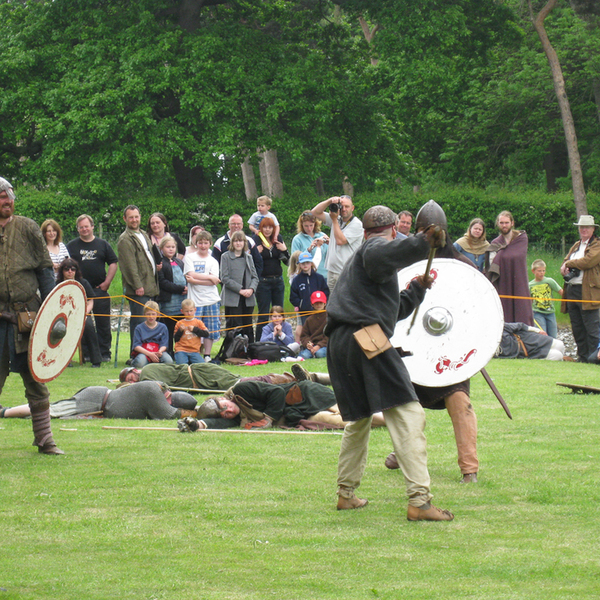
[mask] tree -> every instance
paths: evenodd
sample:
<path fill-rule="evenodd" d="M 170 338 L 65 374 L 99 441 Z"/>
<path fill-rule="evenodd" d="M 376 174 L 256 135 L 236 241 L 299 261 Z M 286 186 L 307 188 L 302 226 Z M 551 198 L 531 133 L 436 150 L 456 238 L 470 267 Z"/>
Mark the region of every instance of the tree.
<path fill-rule="evenodd" d="M 539 37 L 551 69 L 555 92 L 560 107 L 571 172 L 574 200 L 577 215 L 587 214 L 587 203 L 577 139 L 573 117 L 565 86 L 562 69 L 556 52 L 549 40 L 544 25 L 544 20 L 556 5 L 558 0 L 549 0 L 538 14 L 534 15 L 532 1 L 528 0 L 528 4 L 532 23 Z"/>

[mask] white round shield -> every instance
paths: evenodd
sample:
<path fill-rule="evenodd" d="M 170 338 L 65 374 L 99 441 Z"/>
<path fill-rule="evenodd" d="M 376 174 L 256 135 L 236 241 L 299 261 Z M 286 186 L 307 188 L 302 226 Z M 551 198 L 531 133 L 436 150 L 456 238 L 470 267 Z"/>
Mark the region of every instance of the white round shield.
<path fill-rule="evenodd" d="M 494 354 L 500 342 L 504 323 L 502 306 L 497 292 L 487 278 L 476 269 L 460 261 L 452 259 L 433 259 L 430 274 L 434 282 L 418 309 L 414 325 L 410 328 L 414 312 L 408 318 L 398 322 L 391 340 L 392 345 L 412 354 L 403 358 L 410 375 L 412 382 L 429 387 L 438 387 L 450 385 L 466 380 L 485 367 Z M 421 261 L 401 270 L 398 274 L 400 289 L 405 289 L 414 278 L 422 274 L 426 267 L 426 261 Z"/>
<path fill-rule="evenodd" d="M 45 383 L 57 378 L 70 362 L 76 350 L 82 335 L 85 322 L 87 298 L 83 286 L 78 282 L 70 280 L 60 283 L 49 293 L 38 312 L 30 334 L 28 359 L 31 373 L 38 382 Z M 57 337 L 52 333 L 56 323 L 64 324 L 64 337 Z"/>

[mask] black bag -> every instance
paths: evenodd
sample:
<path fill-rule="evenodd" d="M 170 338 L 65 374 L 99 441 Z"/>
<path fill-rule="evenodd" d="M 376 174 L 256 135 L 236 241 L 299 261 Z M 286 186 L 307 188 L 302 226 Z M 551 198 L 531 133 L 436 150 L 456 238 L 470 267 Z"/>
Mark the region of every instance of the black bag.
<path fill-rule="evenodd" d="M 295 357 L 295 353 L 288 347 L 279 345 L 277 343 L 270 341 L 264 341 L 252 343 L 248 346 L 248 355 L 250 359 L 267 360 L 270 362 L 279 362 L 283 358 L 288 356 Z"/>
<path fill-rule="evenodd" d="M 249 341 L 248 336 L 242 333 L 243 329 L 241 328 L 237 328 L 226 332 L 222 345 L 218 353 L 215 357 L 216 360 L 223 362 L 229 358 L 248 358 L 248 347 Z"/>

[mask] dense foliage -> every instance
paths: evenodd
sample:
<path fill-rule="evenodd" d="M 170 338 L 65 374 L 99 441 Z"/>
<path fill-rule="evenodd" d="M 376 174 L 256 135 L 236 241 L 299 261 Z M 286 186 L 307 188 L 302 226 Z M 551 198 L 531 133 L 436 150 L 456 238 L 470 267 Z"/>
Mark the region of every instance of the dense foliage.
<path fill-rule="evenodd" d="M 569 189 L 568 165 L 559 111 L 547 63 L 524 3 L 516 0 L 466 0 L 410 2 L 406 0 L 240 0 L 113 0 L 41 0 L 37 2 L 0 1 L 0 16 L 5 34 L 0 52 L 0 155 L 2 174 L 22 183 L 83 198 L 90 211 L 100 214 L 131 200 L 143 203 L 145 198 L 183 198 L 195 205 L 199 196 L 209 215 L 220 214 L 222 198 L 235 203 L 245 197 L 239 164 L 249 155 L 258 174 L 258 153 L 265 149 L 277 149 L 286 197 L 319 181 L 326 193 L 338 193 L 345 178 L 360 193 L 403 185 L 467 183 L 478 187 L 526 185 L 555 191 Z M 600 188 L 600 43 L 597 2 L 561 2 L 545 22 L 548 33 L 560 56 L 576 124 L 586 186 Z M 358 18 L 372 30 L 372 39 L 366 40 Z M 536 11 L 545 3 L 537 0 L 532 4 Z"/>

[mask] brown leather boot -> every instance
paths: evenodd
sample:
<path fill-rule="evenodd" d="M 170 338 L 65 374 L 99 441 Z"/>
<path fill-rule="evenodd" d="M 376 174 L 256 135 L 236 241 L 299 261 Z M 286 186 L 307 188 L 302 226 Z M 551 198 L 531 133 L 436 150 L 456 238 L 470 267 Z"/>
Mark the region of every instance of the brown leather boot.
<path fill-rule="evenodd" d="M 197 418 L 197 412 L 194 408 L 194 410 L 184 409 L 180 409 L 180 414 L 181 412 L 180 418 L 182 419 L 188 417 Z"/>
<path fill-rule="evenodd" d="M 341 510 L 356 509 L 362 508 L 368 504 L 368 500 L 359 498 L 354 495 L 350 498 L 346 498 L 342 496 L 339 496 L 337 506 L 337 510 Z"/>
<path fill-rule="evenodd" d="M 468 483 L 477 483 L 477 473 L 470 473 L 468 474 L 464 474 L 460 482 L 465 484 Z"/>
<path fill-rule="evenodd" d="M 450 511 L 437 508 L 429 503 L 427 503 L 419 507 L 408 505 L 407 518 L 410 521 L 418 521 L 422 520 L 433 521 L 450 521 L 454 519 L 454 515 Z"/>
<path fill-rule="evenodd" d="M 395 469 L 399 469 L 399 464 L 397 460 L 394 452 L 392 452 L 386 457 L 385 462 L 385 466 L 389 469 L 393 470 Z"/>

